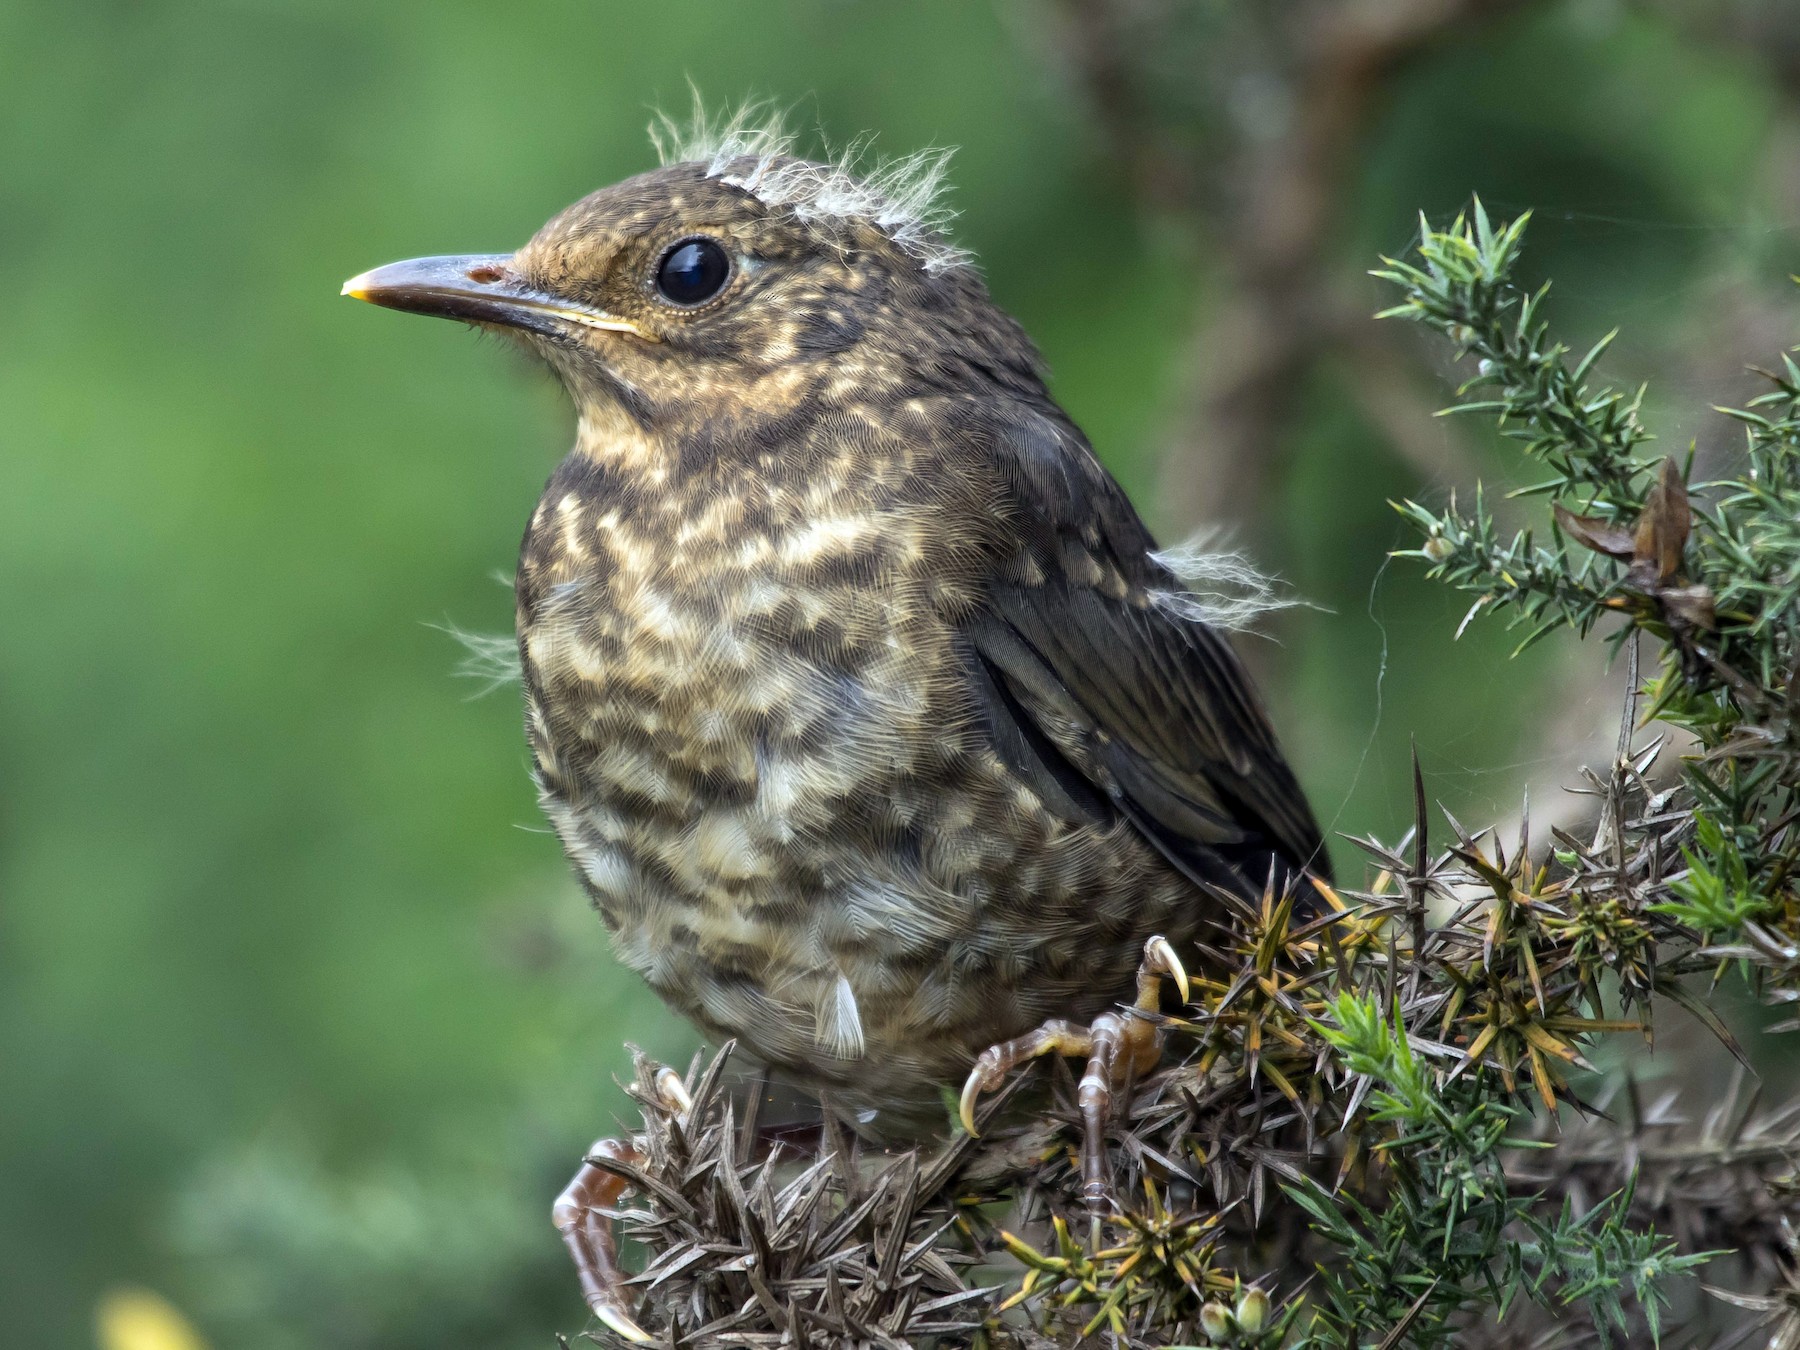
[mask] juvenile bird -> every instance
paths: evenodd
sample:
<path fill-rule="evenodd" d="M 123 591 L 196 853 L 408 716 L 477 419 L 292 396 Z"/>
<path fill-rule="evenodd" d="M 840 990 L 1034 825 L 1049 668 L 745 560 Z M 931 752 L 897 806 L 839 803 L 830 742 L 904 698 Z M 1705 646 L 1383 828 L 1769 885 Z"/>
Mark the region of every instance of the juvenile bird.
<path fill-rule="evenodd" d="M 865 173 L 797 157 L 785 133 L 739 119 L 665 152 L 665 166 L 595 193 L 558 214 L 515 254 L 424 258 L 376 269 L 345 284 L 345 293 L 395 309 L 454 318 L 513 335 L 556 371 L 579 413 L 576 440 L 529 520 L 517 573 L 517 624 L 528 736 L 543 806 L 626 965 L 710 1035 L 727 1038 L 893 1135 L 930 1129 L 944 1085 L 965 1081 L 964 1111 L 1017 1060 L 1051 1051 L 1092 1057 L 1083 1093 L 1090 1160 L 1098 1156 L 1107 1090 L 1126 1062 L 1144 1058 L 1147 1022 L 1112 1010 L 1133 995 L 1153 1009 L 1162 976 L 1186 985 L 1177 952 L 1218 920 L 1224 900 L 1327 869 L 1319 830 L 1241 665 L 1046 385 L 1039 354 L 940 230 L 938 155 Z M 593 1212 L 619 1194 L 608 1173 L 585 1167 L 556 1209 L 592 1308 L 619 1332 L 641 1338 L 620 1290 L 609 1233 Z"/>

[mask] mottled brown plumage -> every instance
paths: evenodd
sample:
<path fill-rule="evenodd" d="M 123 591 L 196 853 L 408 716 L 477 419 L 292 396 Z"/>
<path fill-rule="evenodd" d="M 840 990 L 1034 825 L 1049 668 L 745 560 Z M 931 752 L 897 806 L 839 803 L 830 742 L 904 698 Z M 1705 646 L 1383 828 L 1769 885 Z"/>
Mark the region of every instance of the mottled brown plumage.
<path fill-rule="evenodd" d="M 833 171 L 746 141 L 637 177 L 577 202 L 511 257 L 426 260 L 371 272 L 345 288 L 377 302 L 501 327 L 541 355 L 563 379 L 580 413 L 577 440 L 529 522 L 517 576 L 517 614 L 528 732 L 543 804 L 626 964 L 711 1035 L 734 1038 L 777 1069 L 904 1130 L 941 1117 L 939 1087 L 959 1081 L 982 1048 L 1057 1016 L 1085 1020 L 1128 998 L 1147 936 L 1163 933 L 1180 948 L 1204 931 L 1225 890 L 1258 893 L 1272 873 L 1324 867 L 1319 831 L 1240 665 L 1221 634 L 1196 617 L 1132 507 L 1046 389 L 1039 355 L 969 267 L 915 218 L 887 218 Z M 694 239 L 717 241 L 731 268 L 717 297 L 682 308 L 658 290 L 673 252 Z"/>

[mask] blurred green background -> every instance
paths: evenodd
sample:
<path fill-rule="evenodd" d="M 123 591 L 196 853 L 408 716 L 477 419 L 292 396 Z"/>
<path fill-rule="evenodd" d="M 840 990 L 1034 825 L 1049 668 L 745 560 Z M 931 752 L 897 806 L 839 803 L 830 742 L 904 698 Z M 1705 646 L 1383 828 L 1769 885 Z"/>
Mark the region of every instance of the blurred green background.
<path fill-rule="evenodd" d="M 1168 539 L 1220 518 L 1305 600 L 1250 649 L 1323 817 L 1333 830 L 1397 836 L 1409 817 L 1408 740 L 1415 735 L 1433 794 L 1469 821 L 1504 818 L 1529 779 L 1554 783 L 1613 706 L 1595 662 L 1547 648 L 1509 665 L 1510 636 L 1478 625 L 1453 645 L 1458 606 L 1385 552 L 1405 541 L 1386 499 L 1506 477 L 1514 467 L 1466 429 L 1431 421 L 1442 355 L 1363 321 L 1383 300 L 1363 270 L 1479 191 L 1500 214 L 1538 206 L 1528 255 L 1572 341 L 1625 324 L 1612 376 L 1656 380 L 1653 413 L 1671 446 L 1725 444 L 1704 405 L 1744 396 L 1737 370 L 1794 342 L 1797 68 L 1783 4 L 1285 4 L 845 0 L 354 4 L 339 0 L 10 2 L 0 17 L 0 973 L 0 1344 L 86 1346 L 180 1350 L 179 1332 L 118 1290 L 158 1290 L 216 1347 L 546 1346 L 584 1323 L 546 1212 L 577 1156 L 620 1110 L 625 1038 L 683 1059 L 695 1040 L 613 963 L 531 800 L 513 689 L 476 698 L 443 625 L 498 632 L 511 623 L 504 578 L 537 490 L 571 435 L 560 391 L 495 342 L 339 299 L 342 278 L 398 256 L 512 248 L 569 199 L 653 163 L 643 130 L 652 108 L 764 94 L 840 141 L 871 130 L 888 149 L 954 144 L 958 237 L 1046 351 L 1062 398 Z M 1414 8 L 1439 16 L 1333 87 L 1328 10 L 1401 20 Z M 1272 325 L 1279 359 L 1254 365 Z"/>

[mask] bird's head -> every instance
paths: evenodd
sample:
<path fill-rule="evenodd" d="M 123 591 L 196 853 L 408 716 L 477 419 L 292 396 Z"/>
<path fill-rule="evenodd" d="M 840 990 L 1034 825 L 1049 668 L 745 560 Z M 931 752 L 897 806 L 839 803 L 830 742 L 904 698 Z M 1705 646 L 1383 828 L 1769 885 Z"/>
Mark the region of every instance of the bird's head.
<path fill-rule="evenodd" d="M 705 426 L 710 440 L 732 425 L 754 440 L 759 427 L 827 405 L 863 399 L 900 398 L 973 380 L 1041 387 L 1037 355 L 1017 325 L 993 305 L 969 259 L 944 240 L 938 194 L 945 156 L 929 153 L 858 174 L 847 162 L 821 163 L 793 156 L 782 132 L 733 124 L 709 144 L 676 146 L 675 162 L 594 193 L 559 213 L 516 253 L 422 258 L 377 268 L 345 283 L 344 293 L 387 307 L 462 320 L 513 335 L 545 359 L 565 383 L 581 414 L 582 438 L 594 451 Z"/>

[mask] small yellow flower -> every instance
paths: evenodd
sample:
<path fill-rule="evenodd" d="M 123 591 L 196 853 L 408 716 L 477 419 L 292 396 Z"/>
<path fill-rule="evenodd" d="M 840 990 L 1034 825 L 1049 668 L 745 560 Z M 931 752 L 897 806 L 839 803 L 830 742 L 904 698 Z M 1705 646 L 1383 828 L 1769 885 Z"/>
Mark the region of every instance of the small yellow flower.
<path fill-rule="evenodd" d="M 132 1287 L 117 1287 L 103 1295 L 96 1308 L 96 1331 L 99 1350 L 207 1350 L 206 1343 L 189 1321 L 163 1297 L 148 1289 Z"/>

